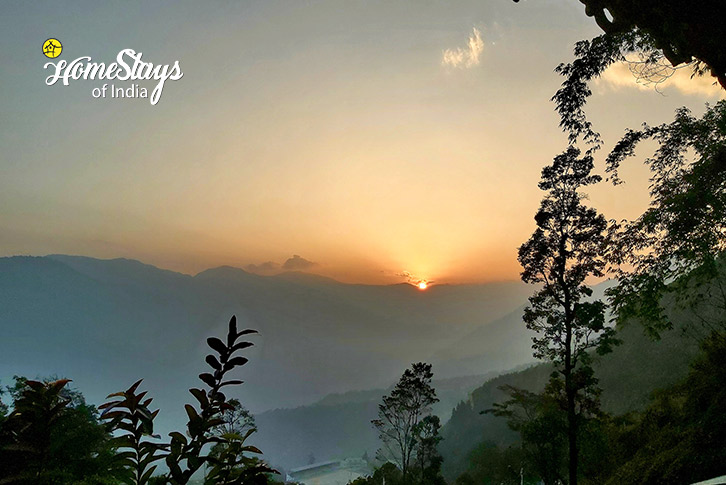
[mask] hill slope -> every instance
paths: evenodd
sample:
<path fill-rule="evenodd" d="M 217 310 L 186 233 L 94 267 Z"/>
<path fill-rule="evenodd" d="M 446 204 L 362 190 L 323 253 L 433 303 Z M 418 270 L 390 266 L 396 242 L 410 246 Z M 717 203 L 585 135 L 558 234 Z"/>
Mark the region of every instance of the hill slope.
<path fill-rule="evenodd" d="M 689 363 L 698 352 L 696 341 L 685 337 L 678 331 L 665 332 L 661 341 L 653 341 L 644 335 L 642 329 L 636 324 L 629 324 L 619 331 L 624 343 L 615 349 L 613 353 L 597 358 L 594 365 L 596 374 L 603 390 L 602 404 L 605 411 L 616 414 L 643 408 L 653 390 L 671 385 L 686 375 Z M 468 456 L 477 444 L 486 441 L 501 445 L 507 445 L 518 439 L 517 435 L 508 428 L 504 419 L 488 414 L 480 415 L 480 411 L 491 408 L 494 402 L 503 402 L 507 396 L 498 388 L 506 384 L 534 391 L 541 391 L 553 370 L 548 364 L 539 364 L 518 372 L 498 376 L 472 392 L 470 399 L 459 404 L 455 409 L 450 420 L 442 430 L 443 440 L 439 448 L 444 458 L 443 471 L 448 480 L 452 480 L 465 471 L 468 465 Z"/>

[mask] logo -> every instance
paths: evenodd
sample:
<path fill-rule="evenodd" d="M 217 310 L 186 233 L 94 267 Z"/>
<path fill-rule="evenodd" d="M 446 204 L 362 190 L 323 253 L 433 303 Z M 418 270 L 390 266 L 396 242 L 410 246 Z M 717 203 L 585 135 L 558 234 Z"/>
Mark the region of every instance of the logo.
<path fill-rule="evenodd" d="M 48 38 L 43 44 L 43 53 L 46 57 L 50 58 L 54 58 L 58 57 L 61 53 L 63 49 L 62 44 L 58 39 L 52 38 Z"/>
<path fill-rule="evenodd" d="M 43 67 L 53 73 L 45 78 L 46 85 L 51 86 L 59 82 L 66 87 L 73 81 L 117 81 L 119 84 L 108 82 L 91 90 L 92 98 L 147 98 L 152 105 L 156 105 L 161 97 L 166 81 L 177 81 L 184 76 L 178 60 L 171 64 L 158 64 L 143 61 L 143 53 L 127 48 L 119 51 L 114 62 L 96 62 L 89 56 L 82 56 L 70 61 L 64 60 L 58 60 L 54 62 L 46 62 Z M 43 44 L 43 54 L 49 58 L 57 58 L 61 53 L 63 48 L 61 42 L 54 38 L 49 38 Z M 147 88 L 142 84 L 155 82 L 154 88 Z"/>

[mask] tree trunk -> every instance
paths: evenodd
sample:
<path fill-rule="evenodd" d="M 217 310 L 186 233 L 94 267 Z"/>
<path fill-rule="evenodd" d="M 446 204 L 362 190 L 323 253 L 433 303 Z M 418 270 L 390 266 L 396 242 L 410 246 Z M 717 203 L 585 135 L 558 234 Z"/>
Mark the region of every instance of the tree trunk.
<path fill-rule="evenodd" d="M 575 398 L 574 393 L 568 390 L 567 402 L 568 410 L 568 431 L 569 453 L 569 462 L 568 466 L 569 472 L 569 485 L 577 485 L 578 467 L 577 428 L 575 410 Z"/>
<path fill-rule="evenodd" d="M 565 349 L 566 347 L 565 363 L 565 385 L 567 412 L 567 426 L 569 457 L 568 462 L 568 468 L 569 476 L 568 485 L 577 485 L 578 469 L 577 428 L 575 409 L 575 400 L 576 394 L 572 380 L 573 367 L 572 350 L 572 312 L 567 308 L 565 318 L 566 334 Z"/>

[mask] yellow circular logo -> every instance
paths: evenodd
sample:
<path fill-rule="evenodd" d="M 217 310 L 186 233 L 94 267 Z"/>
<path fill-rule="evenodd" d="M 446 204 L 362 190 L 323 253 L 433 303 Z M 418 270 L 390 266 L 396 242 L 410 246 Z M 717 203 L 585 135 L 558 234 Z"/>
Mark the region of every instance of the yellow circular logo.
<path fill-rule="evenodd" d="M 61 43 L 58 39 L 52 38 L 48 38 L 43 44 L 43 53 L 46 57 L 50 58 L 54 58 L 58 57 L 61 53 L 63 48 Z"/>

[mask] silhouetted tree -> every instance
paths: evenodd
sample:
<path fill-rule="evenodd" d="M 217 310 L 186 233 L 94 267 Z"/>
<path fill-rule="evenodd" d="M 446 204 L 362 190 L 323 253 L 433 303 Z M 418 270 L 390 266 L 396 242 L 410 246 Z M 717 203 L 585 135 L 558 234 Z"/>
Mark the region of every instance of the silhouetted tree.
<path fill-rule="evenodd" d="M 527 328 L 536 332 L 533 342 L 534 357 L 551 361 L 556 369 L 548 386 L 550 392 L 560 400 L 567 417 L 569 484 L 576 485 L 578 476 L 578 425 L 581 419 L 598 411 L 599 404 L 597 382 L 593 374 L 589 351 L 595 349 L 600 353 L 608 353 L 615 342 L 614 330 L 605 325 L 605 304 L 600 300 L 588 301 L 593 291 L 584 283 L 588 277 L 602 277 L 605 266 L 603 252 L 608 241 L 606 234 L 607 222 L 596 210 L 583 204 L 584 195 L 579 189 L 600 181 L 600 177 L 592 174 L 593 160 L 589 154 L 579 159 L 580 151 L 570 146 L 565 152 L 555 157 L 553 164 L 543 169 L 539 188 L 547 192 L 535 217 L 537 228 L 529 240 L 519 248 L 519 260 L 523 268 L 521 277 L 524 282 L 543 286 L 529 300 L 529 304 L 525 309 L 524 318 Z"/>
<path fill-rule="evenodd" d="M 726 101 L 710 106 L 701 118 L 696 118 L 685 107 L 678 110 L 674 121 L 653 127 L 645 125 L 639 130 L 629 130 L 608 156 L 608 169 L 615 183 L 620 183 L 619 168 L 624 160 L 634 155 L 636 146 L 643 140 L 654 139 L 658 145 L 654 155 L 644 160 L 651 171 L 650 187 L 651 205 L 638 219 L 613 226 L 617 244 L 610 251 L 611 260 L 621 268 L 618 275 L 619 285 L 610 291 L 615 309 L 621 320 L 637 315 L 653 336 L 674 325 L 663 307 L 664 296 L 670 294 L 682 303 L 689 305 L 707 332 L 701 332 L 701 338 L 715 331 L 726 331 L 722 316 L 726 309 L 726 289 L 724 285 L 723 253 L 726 248 Z"/>
<path fill-rule="evenodd" d="M 420 424 L 423 419 L 430 415 L 432 405 L 438 401 L 435 390 L 431 385 L 433 375 L 430 364 L 422 363 L 414 363 L 410 369 L 406 369 L 399 381 L 388 396 L 384 396 L 382 402 L 379 406 L 378 419 L 371 421 L 378 430 L 383 446 L 379 451 L 379 455 L 382 460 L 393 460 L 400 468 L 404 484 L 408 480 L 412 465 L 416 457 L 416 453 L 422 438 L 421 433 L 424 429 Z"/>
<path fill-rule="evenodd" d="M 485 411 L 506 418 L 509 427 L 520 433 L 522 442 L 520 453 L 522 460 L 519 464 L 520 469 L 526 467 L 528 473 L 533 469 L 545 485 L 554 485 L 563 481 L 566 475 L 567 437 L 567 418 L 556 398 L 549 392 L 535 393 L 507 385 L 500 388 L 511 397 L 503 403 L 495 403 L 492 409 Z"/>
<path fill-rule="evenodd" d="M 434 415 L 427 415 L 415 427 L 414 434 L 417 438 L 415 461 L 418 477 L 417 482 L 423 485 L 432 485 L 445 484 L 441 472 L 441 467 L 443 460 L 437 448 L 438 444 L 442 439 L 439 432 L 441 426 L 439 417 Z"/>
<path fill-rule="evenodd" d="M 95 407 L 87 405 L 80 392 L 67 388 L 68 379 L 59 379 L 40 381 L 16 377 L 15 384 L 8 391 L 13 400 L 10 414 L 0 424 L 0 483 L 21 485 L 70 484 L 107 484 L 118 483 L 116 472 L 114 449 L 108 432 L 98 420 L 98 414 Z"/>
<path fill-rule="evenodd" d="M 579 0 L 585 7 L 586 14 L 594 18 L 607 36 L 615 38 L 626 35 L 647 38 L 649 44 L 674 66 L 691 63 L 698 63 L 700 70 L 708 69 L 726 90 L 726 53 L 723 48 L 726 37 L 726 26 L 722 20 L 723 4 L 720 0 L 697 0 L 686 2 L 679 0 Z"/>

